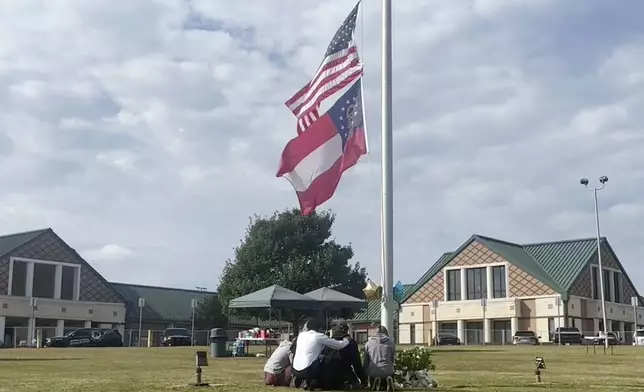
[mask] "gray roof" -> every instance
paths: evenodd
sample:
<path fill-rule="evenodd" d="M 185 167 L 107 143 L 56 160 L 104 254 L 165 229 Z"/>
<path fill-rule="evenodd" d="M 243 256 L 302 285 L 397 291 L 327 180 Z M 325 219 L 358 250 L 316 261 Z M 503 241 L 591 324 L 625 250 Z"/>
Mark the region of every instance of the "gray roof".
<path fill-rule="evenodd" d="M 301 309 L 319 309 L 320 305 L 319 301 L 291 290 L 285 288 L 278 285 L 274 285 L 229 301 L 229 308 L 278 308 Z"/>
<path fill-rule="evenodd" d="M 0 255 L 4 255 L 14 250 L 20 246 L 30 241 L 50 229 L 39 229 L 30 231 L 0 236 Z"/>
<path fill-rule="evenodd" d="M 191 309 L 192 298 L 200 302 L 217 294 L 213 292 L 141 285 L 121 283 L 110 283 L 113 287 L 127 299 L 126 306 L 126 319 L 130 320 L 139 319 L 138 298 L 145 298 L 145 305 L 143 309 L 143 320 L 149 322 L 186 322 L 191 320 L 192 316 L 192 307 Z"/>
<path fill-rule="evenodd" d="M 325 287 L 303 294 L 320 302 L 322 306 L 328 309 L 352 309 L 359 310 L 364 308 L 368 305 L 366 300 L 357 298 L 332 289 L 327 287 Z"/>

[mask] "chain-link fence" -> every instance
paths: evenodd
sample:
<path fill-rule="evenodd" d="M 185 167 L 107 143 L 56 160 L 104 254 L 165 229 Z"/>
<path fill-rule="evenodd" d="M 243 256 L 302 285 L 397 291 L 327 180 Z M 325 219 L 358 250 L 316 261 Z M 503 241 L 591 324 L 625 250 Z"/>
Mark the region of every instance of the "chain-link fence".
<path fill-rule="evenodd" d="M 507 345 L 514 344 L 515 336 L 518 344 L 559 344 L 559 332 L 555 330 L 534 330 L 518 331 L 514 335 L 510 329 L 491 329 L 486 337 L 486 331 L 481 328 L 470 328 L 459 331 L 455 329 L 441 329 L 436 335 L 430 329 L 424 330 L 411 329 L 402 333 L 400 344 L 418 344 L 435 345 L 444 344 L 451 345 L 455 344 L 464 345 Z M 593 330 L 585 331 L 565 331 L 561 332 L 561 344 L 573 343 L 592 344 L 593 338 L 598 336 L 598 332 Z M 626 330 L 624 331 L 609 331 L 609 335 L 613 336 L 618 344 L 633 344 L 633 331 Z M 360 336 L 357 340 L 362 340 L 366 337 Z"/>

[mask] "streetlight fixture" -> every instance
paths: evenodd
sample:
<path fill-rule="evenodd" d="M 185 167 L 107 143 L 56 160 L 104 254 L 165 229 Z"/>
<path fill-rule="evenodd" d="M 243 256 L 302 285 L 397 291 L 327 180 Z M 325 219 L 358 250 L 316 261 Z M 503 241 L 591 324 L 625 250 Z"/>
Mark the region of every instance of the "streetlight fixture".
<path fill-rule="evenodd" d="M 604 282 L 604 275 L 602 266 L 601 247 L 600 222 L 599 217 L 597 192 L 603 190 L 608 179 L 607 175 L 599 177 L 600 187 L 589 187 L 589 180 L 586 178 L 582 178 L 579 183 L 584 186 L 587 190 L 593 192 L 596 223 L 597 243 L 598 265 L 599 269 L 600 293 L 601 304 L 603 324 L 604 344 L 607 349 L 609 345 L 607 330 L 607 322 L 605 301 Z"/>

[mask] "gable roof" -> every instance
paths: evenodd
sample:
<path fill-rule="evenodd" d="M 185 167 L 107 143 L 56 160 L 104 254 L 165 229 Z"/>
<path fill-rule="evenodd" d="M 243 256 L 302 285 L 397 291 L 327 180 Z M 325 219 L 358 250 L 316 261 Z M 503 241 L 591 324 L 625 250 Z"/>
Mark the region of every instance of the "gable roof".
<path fill-rule="evenodd" d="M 28 242 L 42 234 L 51 229 L 45 228 L 47 229 L 41 229 L 24 232 L 17 233 L 5 235 L 0 236 L 0 256 L 3 256 Z"/>
<path fill-rule="evenodd" d="M 589 260 L 597 251 L 597 245 L 596 238 L 588 238 L 584 239 L 569 240 L 529 244 L 523 245 L 523 249 L 538 263 L 554 279 L 558 281 L 565 291 L 569 290 L 576 279 L 587 264 Z M 602 237 L 602 246 L 608 245 L 606 239 Z"/>
<path fill-rule="evenodd" d="M 567 291 L 554 276 L 552 276 L 520 245 L 488 237 L 478 235 L 474 235 L 470 242 L 476 240 L 503 258 L 539 280 L 566 298 Z"/>
<path fill-rule="evenodd" d="M 426 273 L 422 275 L 420 279 L 409 289 L 403 297 L 403 303 L 416 292 L 420 289 L 440 271 L 443 267 L 449 263 L 456 252 L 446 252 L 428 269 Z"/>
<path fill-rule="evenodd" d="M 553 289 L 566 299 L 569 291 L 576 279 L 597 251 L 596 238 L 588 238 L 527 244 L 522 245 L 475 234 L 459 247 L 456 251 L 443 254 L 435 264 L 423 275 L 404 299 L 405 301 L 452 261 L 454 257 L 462 251 L 474 241 L 479 242 L 509 262 L 525 271 Z M 618 263 L 620 263 L 607 239 L 602 236 L 601 241 L 601 246 L 610 251 Z M 630 284 L 635 288 L 627 274 L 623 273 Z"/>
<path fill-rule="evenodd" d="M 77 257 L 83 267 L 84 268 L 92 272 L 95 276 L 110 289 L 118 301 L 125 301 L 125 298 L 111 286 L 109 282 L 84 259 L 81 255 L 50 228 L 34 230 L 0 236 L 0 258 L 27 245 L 42 235 L 48 233 L 54 236 L 56 240 L 60 242 L 68 251 L 72 253 L 74 257 Z"/>
<path fill-rule="evenodd" d="M 192 298 L 201 301 L 217 294 L 214 292 L 151 286 L 122 283 L 110 283 L 114 288 L 126 298 L 126 319 L 134 319 L 138 320 L 139 316 L 138 302 L 138 298 L 145 298 L 145 304 L 142 315 L 144 321 L 174 322 L 185 321 L 190 321 L 192 317 Z"/>

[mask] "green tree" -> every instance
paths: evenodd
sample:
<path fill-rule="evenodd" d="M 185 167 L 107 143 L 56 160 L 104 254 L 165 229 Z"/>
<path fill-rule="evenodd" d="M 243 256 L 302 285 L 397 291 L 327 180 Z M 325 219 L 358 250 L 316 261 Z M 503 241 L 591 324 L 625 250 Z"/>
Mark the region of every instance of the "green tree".
<path fill-rule="evenodd" d="M 198 329 L 225 328 L 228 326 L 228 319 L 223 309 L 222 304 L 218 296 L 213 295 L 199 302 L 195 316 L 195 327 Z"/>
<path fill-rule="evenodd" d="M 275 284 L 303 294 L 322 287 L 329 287 L 359 298 L 363 297 L 363 292 L 366 276 L 365 269 L 360 267 L 359 263 L 352 264 L 350 261 L 354 254 L 351 245 L 341 245 L 331 238 L 331 230 L 336 216 L 329 212 L 319 212 L 303 217 L 298 209 L 293 209 L 275 213 L 269 217 L 254 216 L 250 220 L 245 237 L 235 251 L 235 259 L 227 261 L 222 274 L 218 291 L 223 307 L 227 309 L 228 302 L 232 299 Z M 306 313 L 282 309 L 282 319 L 293 323 L 295 329 L 306 315 Z M 256 316 L 263 315 L 266 311 L 250 313 Z"/>

